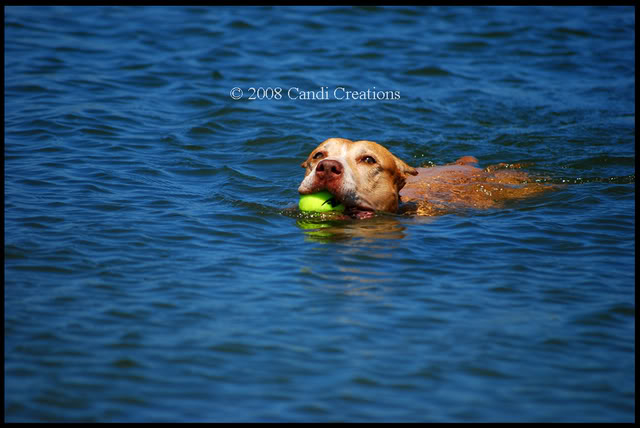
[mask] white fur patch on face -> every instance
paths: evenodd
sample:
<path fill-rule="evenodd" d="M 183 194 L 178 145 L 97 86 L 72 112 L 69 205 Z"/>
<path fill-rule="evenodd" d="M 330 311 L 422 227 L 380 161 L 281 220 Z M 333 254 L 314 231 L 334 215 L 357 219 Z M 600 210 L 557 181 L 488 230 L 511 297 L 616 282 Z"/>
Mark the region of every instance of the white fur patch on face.
<path fill-rule="evenodd" d="M 308 175 L 304 178 L 301 184 L 298 189 L 299 193 L 308 192 L 311 188 L 313 182 L 315 178 L 315 167 L 314 170 Z"/>
<path fill-rule="evenodd" d="M 339 154 L 332 158 L 335 160 L 337 160 L 342 163 L 343 167 L 342 192 L 346 193 L 350 191 L 355 191 L 356 187 L 356 181 L 354 177 L 354 172 L 349 161 L 349 151 L 350 145 L 344 144 L 339 144 Z"/>
<path fill-rule="evenodd" d="M 341 183 L 340 193 L 345 194 L 349 192 L 354 192 L 356 188 L 356 182 L 351 165 L 348 160 L 349 152 L 349 145 L 345 144 L 329 141 L 322 147 L 322 151 L 326 151 L 328 156 L 321 160 L 334 160 L 340 162 L 343 166 L 343 177 Z M 318 162 L 310 173 L 303 180 L 298 190 L 300 192 L 305 192 L 311 190 L 316 178 L 316 171 L 317 165 L 321 162 Z"/>

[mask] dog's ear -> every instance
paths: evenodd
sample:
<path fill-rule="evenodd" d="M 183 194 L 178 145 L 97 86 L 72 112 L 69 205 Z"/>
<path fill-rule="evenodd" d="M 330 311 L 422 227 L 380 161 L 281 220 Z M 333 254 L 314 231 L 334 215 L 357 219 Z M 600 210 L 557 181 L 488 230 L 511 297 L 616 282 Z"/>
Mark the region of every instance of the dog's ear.
<path fill-rule="evenodd" d="M 394 160 L 396 165 L 397 171 L 400 173 L 395 177 L 395 181 L 398 191 L 402 189 L 405 186 L 408 175 L 418 175 L 418 171 L 404 162 L 398 158 L 394 156 Z"/>
<path fill-rule="evenodd" d="M 405 163 L 405 162 L 394 156 L 395 163 L 398 170 L 405 178 L 409 175 L 414 175 L 412 176 L 418 175 L 418 171 L 414 168 Z"/>

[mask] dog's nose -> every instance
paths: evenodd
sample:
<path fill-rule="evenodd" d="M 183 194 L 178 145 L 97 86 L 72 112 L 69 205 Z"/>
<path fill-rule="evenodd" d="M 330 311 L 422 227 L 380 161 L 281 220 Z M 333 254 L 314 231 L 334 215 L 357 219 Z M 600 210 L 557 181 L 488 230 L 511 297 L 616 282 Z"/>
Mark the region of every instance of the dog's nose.
<path fill-rule="evenodd" d="M 333 160 L 323 160 L 317 165 L 316 170 L 316 174 L 320 179 L 325 180 L 329 180 L 337 178 L 342 176 L 343 171 L 343 167 L 341 163 L 337 161 Z"/>

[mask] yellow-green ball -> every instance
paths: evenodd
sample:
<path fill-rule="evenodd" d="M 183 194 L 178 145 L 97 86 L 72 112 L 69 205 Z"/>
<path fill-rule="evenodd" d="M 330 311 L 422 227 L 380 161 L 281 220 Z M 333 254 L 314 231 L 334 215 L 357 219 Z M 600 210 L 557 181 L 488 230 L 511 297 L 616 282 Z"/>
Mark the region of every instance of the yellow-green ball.
<path fill-rule="evenodd" d="M 314 194 L 302 195 L 299 201 L 299 207 L 301 211 L 329 212 L 330 211 L 344 211 L 345 208 L 343 204 L 339 203 L 331 193 L 325 190 Z"/>

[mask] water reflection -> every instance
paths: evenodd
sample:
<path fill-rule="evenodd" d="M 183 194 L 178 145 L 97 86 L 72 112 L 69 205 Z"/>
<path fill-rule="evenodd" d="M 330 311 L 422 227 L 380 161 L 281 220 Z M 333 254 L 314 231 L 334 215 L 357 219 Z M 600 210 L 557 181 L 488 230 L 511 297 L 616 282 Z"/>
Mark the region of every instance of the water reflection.
<path fill-rule="evenodd" d="M 307 240 L 314 242 L 334 242 L 345 241 L 357 238 L 365 240 L 365 242 L 373 242 L 380 239 L 395 240 L 399 240 L 405 238 L 405 232 L 406 226 L 401 223 L 397 218 L 392 216 L 380 215 L 371 219 L 363 220 L 336 220 L 326 217 L 298 219 L 296 222 L 297 226 L 304 230 Z"/>

